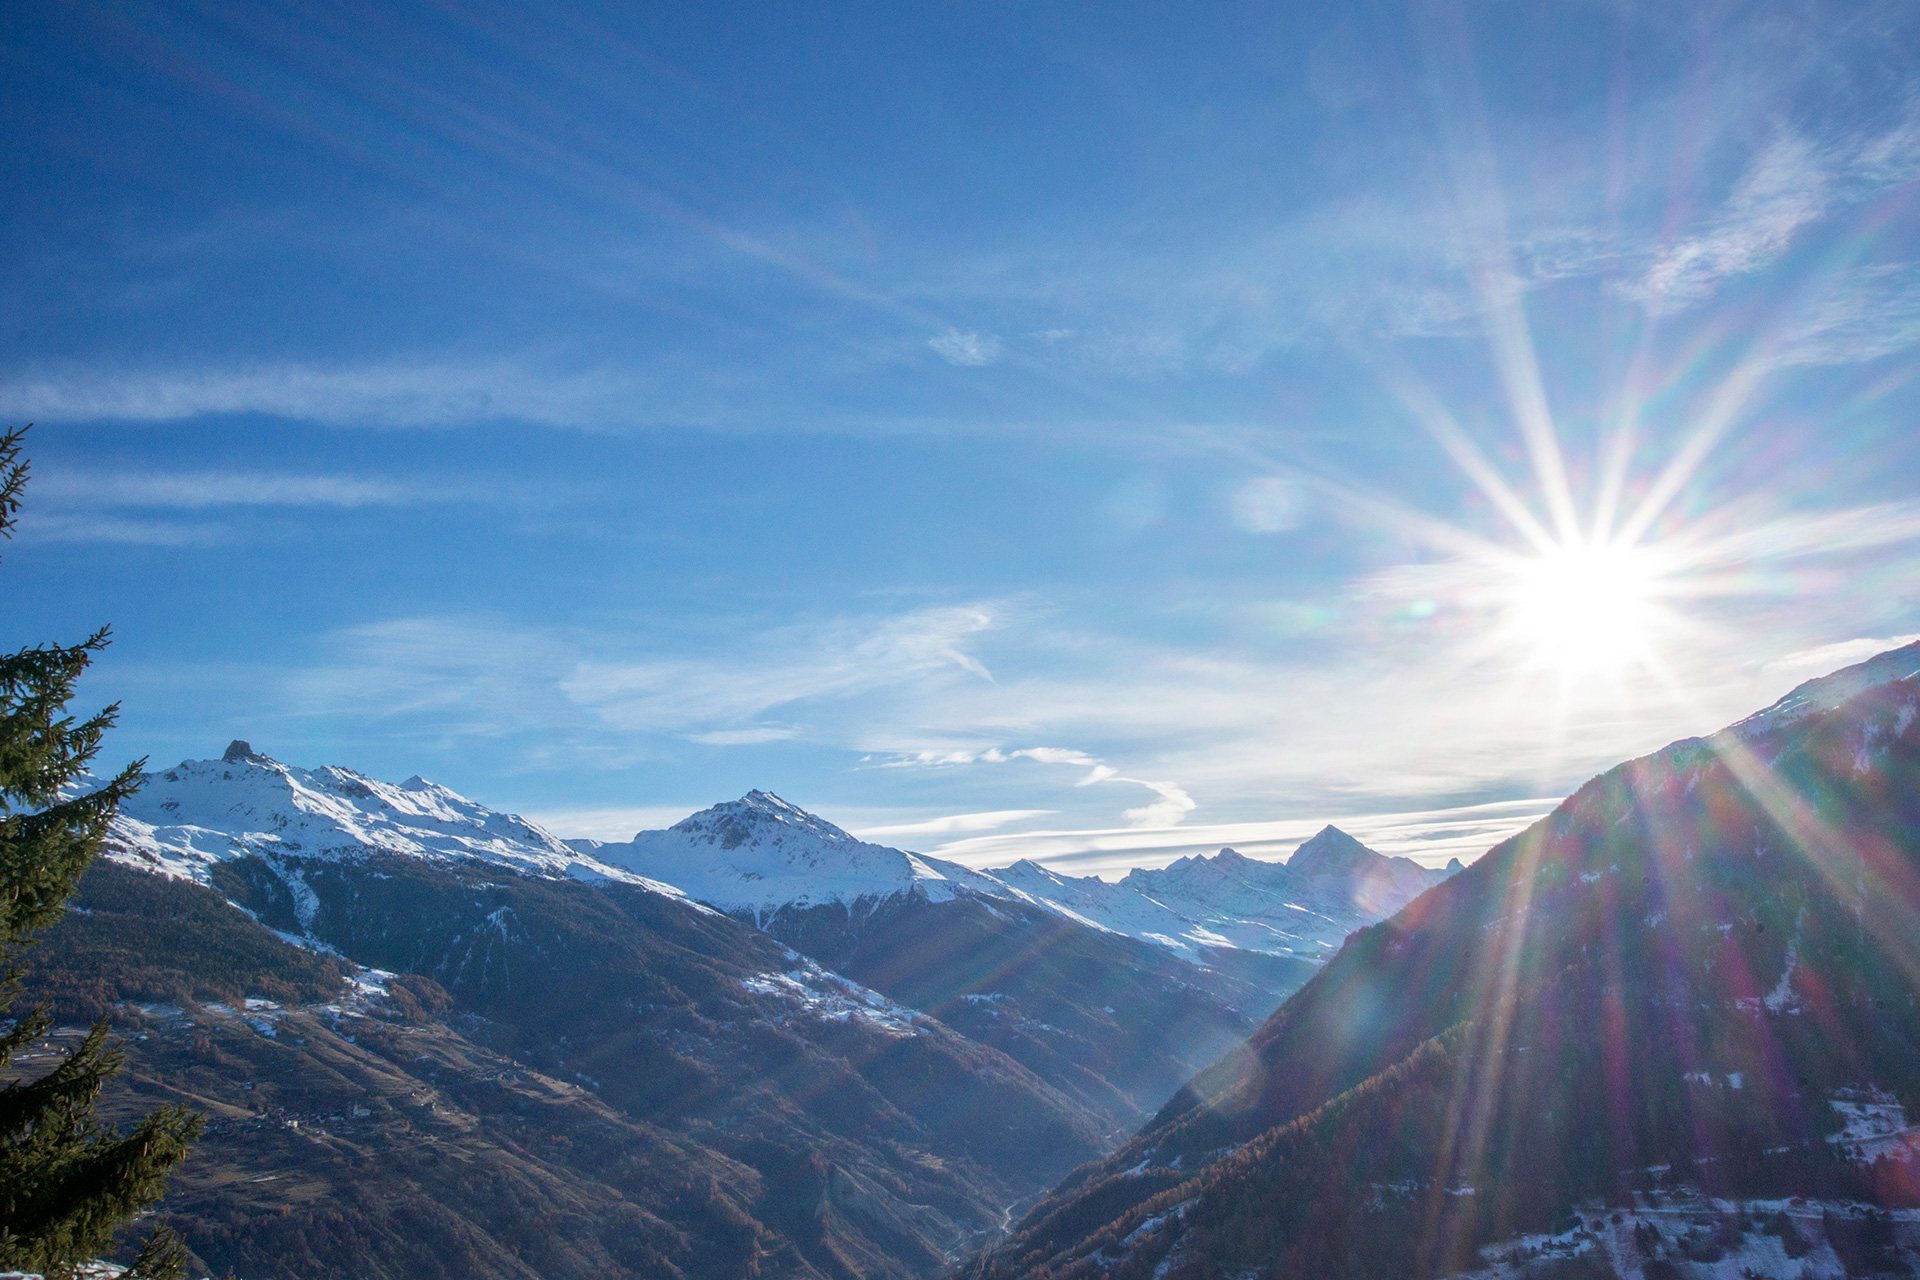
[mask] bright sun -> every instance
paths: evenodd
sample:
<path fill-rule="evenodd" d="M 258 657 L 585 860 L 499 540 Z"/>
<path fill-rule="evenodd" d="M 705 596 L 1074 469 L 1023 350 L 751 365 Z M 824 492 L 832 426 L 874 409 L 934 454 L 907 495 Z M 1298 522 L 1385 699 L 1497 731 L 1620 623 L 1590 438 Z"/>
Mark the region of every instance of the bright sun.
<path fill-rule="evenodd" d="M 1543 664 L 1569 671 L 1618 666 L 1645 651 L 1656 621 L 1655 599 L 1662 576 L 1655 557 L 1642 547 L 1566 545 L 1515 564 L 1508 624 Z"/>

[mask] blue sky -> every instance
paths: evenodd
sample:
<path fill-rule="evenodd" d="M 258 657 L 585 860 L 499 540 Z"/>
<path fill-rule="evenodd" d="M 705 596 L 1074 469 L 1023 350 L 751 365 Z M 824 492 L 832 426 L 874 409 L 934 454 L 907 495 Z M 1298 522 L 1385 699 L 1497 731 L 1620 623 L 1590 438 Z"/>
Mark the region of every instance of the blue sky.
<path fill-rule="evenodd" d="M 1272 855 L 1331 819 L 1394 851 L 1469 854 L 1606 765 L 1747 714 L 1800 680 L 1920 632 L 1920 432 L 1915 432 L 1920 16 L 1904 5 L 1024 5 L 207 7 L 28 3 L 6 9 L 0 418 L 33 427 L 34 487 L 3 566 L 5 643 L 73 638 L 108 620 L 118 636 L 85 691 L 125 705 L 109 754 L 198 759 L 240 736 L 284 760 L 430 778 L 570 834 L 620 835 L 759 786 L 887 840 L 993 865 L 1025 852 L 1105 870 L 1226 843 Z"/>

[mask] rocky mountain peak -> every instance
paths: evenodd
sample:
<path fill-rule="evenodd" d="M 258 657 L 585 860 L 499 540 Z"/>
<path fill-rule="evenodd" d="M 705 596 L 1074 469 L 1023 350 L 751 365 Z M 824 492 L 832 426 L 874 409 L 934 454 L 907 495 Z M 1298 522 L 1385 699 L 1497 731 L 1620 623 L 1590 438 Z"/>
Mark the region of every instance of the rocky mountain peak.
<path fill-rule="evenodd" d="M 836 825 L 812 814 L 768 791 L 753 789 L 737 801 L 721 803 L 695 813 L 675 824 L 670 830 L 688 836 L 710 840 L 729 850 L 745 845 L 768 840 L 779 842 L 799 833 L 829 843 L 859 844 L 856 838 Z"/>
<path fill-rule="evenodd" d="M 1329 824 L 1297 848 L 1286 864 L 1296 875 L 1329 876 L 1351 876 L 1380 856 L 1356 839 L 1333 825 Z"/>

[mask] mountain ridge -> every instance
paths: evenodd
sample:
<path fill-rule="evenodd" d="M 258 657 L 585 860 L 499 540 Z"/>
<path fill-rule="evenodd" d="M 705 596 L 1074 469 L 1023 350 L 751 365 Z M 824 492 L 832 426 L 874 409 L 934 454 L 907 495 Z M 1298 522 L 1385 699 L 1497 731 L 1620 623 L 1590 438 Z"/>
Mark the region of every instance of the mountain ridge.
<path fill-rule="evenodd" d="M 755 789 L 738 800 L 712 805 L 663 830 L 643 830 L 627 843 L 569 840 L 565 845 L 602 863 L 671 883 L 692 896 L 727 911 L 763 914 L 785 907 L 859 902 L 916 890 L 939 902 L 968 891 L 995 896 L 1023 896 L 990 876 L 938 858 L 866 842 L 770 792 Z"/>
<path fill-rule="evenodd" d="M 1610 1276 L 1797 1275 L 1814 1249 L 1820 1275 L 1910 1272 L 1920 1240 L 1887 1213 L 1920 1206 L 1920 1150 L 1905 1118 L 1920 1106 L 1920 943 L 1920 653 L 1919 644 L 1803 685 L 1769 709 L 1708 737 L 1683 739 L 1590 780 L 1545 818 L 1390 918 L 1359 932 L 1241 1048 L 1199 1074 L 1128 1144 L 1072 1176 L 967 1272 L 972 1276 L 1301 1275 L 1366 1278 L 1449 1274 Z"/>
<path fill-rule="evenodd" d="M 1322 962 L 1349 932 L 1400 908 L 1452 872 L 1427 869 L 1407 858 L 1381 855 L 1330 824 L 1297 848 L 1286 863 L 1250 858 L 1228 847 L 1211 857 L 1193 854 L 1158 869 L 1136 868 L 1112 884 L 1093 876 L 1073 878 L 1026 860 L 990 872 L 1006 883 L 1092 923 L 1154 942 L 1202 963 L 1216 963 L 1228 948 Z"/>

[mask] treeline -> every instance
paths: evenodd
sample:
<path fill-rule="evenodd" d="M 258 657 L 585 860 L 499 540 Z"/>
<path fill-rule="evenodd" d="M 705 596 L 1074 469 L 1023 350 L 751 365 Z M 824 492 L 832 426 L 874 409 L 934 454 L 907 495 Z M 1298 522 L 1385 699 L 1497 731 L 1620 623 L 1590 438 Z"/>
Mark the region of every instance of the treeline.
<path fill-rule="evenodd" d="M 288 944 L 197 885 L 139 871 L 102 859 L 89 867 L 65 915 L 43 934 L 38 945 L 26 953 L 25 1004 L 49 1003 L 52 1015 L 62 1023 L 88 1023 L 113 1016 L 125 1002 L 161 1004 L 184 1008 L 214 1001 L 239 1007 L 248 996 L 288 1004 L 313 1003 L 339 997 L 347 968 L 332 956 Z"/>

